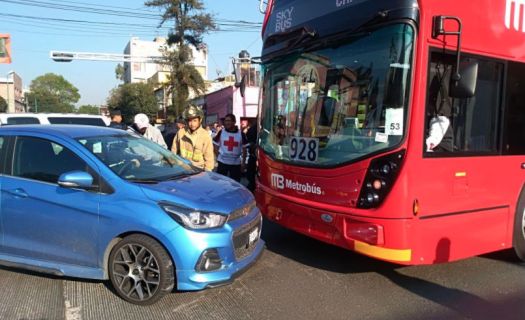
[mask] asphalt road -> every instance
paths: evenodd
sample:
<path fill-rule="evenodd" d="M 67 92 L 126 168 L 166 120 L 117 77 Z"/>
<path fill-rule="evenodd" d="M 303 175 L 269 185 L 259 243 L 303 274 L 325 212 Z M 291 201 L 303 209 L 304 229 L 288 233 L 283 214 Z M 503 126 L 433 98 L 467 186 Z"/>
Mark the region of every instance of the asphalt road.
<path fill-rule="evenodd" d="M 56 277 L 0 267 L 0 319 L 240 319 L 485 319 L 525 319 L 525 264 L 518 263 L 508 251 L 441 265 L 409 267 L 402 267 L 378 261 L 312 240 L 265 221 L 263 236 L 267 243 L 267 249 L 257 264 L 229 286 L 197 292 L 178 292 L 170 294 L 153 306 L 143 307 L 132 305 L 121 300 L 112 292 L 108 283 Z"/>

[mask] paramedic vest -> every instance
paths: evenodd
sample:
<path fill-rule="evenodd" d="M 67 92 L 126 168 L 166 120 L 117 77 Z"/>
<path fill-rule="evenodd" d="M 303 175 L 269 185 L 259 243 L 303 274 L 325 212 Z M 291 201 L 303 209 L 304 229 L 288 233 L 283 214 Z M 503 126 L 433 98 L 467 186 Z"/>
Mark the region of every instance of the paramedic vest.
<path fill-rule="evenodd" d="M 242 146 L 242 133 L 240 129 L 235 132 L 229 132 L 225 129 L 220 132 L 219 151 L 218 161 L 224 164 L 231 165 L 241 165 Z"/>

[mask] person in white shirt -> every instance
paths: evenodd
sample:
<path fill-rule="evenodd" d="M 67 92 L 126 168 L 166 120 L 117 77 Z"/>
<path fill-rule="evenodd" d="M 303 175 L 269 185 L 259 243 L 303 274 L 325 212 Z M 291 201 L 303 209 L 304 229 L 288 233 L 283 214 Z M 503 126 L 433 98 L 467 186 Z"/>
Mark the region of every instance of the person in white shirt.
<path fill-rule="evenodd" d="M 232 114 L 227 114 L 224 118 L 224 129 L 220 130 L 213 139 L 216 150 L 218 153 L 218 163 L 217 172 L 221 174 L 229 177 L 239 182 L 243 173 L 246 159 L 246 148 L 248 144 L 245 134 L 236 126 L 236 117 Z"/>
<path fill-rule="evenodd" d="M 132 131 L 141 135 L 145 138 L 149 139 L 167 149 L 167 146 L 160 130 L 153 126 L 149 123 L 149 119 L 147 115 L 142 113 L 140 113 L 134 116 L 134 123 L 132 127 Z"/>

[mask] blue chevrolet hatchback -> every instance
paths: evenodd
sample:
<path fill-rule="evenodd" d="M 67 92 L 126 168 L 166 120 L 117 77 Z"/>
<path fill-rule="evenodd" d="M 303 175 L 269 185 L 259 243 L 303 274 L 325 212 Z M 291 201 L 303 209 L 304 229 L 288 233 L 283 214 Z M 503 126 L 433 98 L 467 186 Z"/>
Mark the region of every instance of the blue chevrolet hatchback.
<path fill-rule="evenodd" d="M 0 264 L 15 266 L 58 275 L 96 279 L 110 279 L 118 295 L 130 302 L 138 304 L 151 304 L 175 288 L 182 290 L 199 290 L 228 283 L 253 263 L 262 252 L 264 244 L 260 238 L 262 218 L 250 192 L 241 185 L 223 176 L 197 169 L 181 158 L 150 141 L 122 131 L 106 128 L 83 126 L 43 126 L 8 126 L 0 128 Z"/>

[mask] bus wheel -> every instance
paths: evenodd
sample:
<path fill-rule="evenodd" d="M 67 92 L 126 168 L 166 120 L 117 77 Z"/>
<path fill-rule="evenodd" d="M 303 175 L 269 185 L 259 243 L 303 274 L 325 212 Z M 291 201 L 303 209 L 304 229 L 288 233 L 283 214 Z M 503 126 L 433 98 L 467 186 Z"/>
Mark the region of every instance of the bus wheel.
<path fill-rule="evenodd" d="M 513 238 L 513 244 L 514 250 L 517 256 L 520 260 L 525 261 L 525 197 L 523 193 L 520 198 L 515 216 Z"/>

